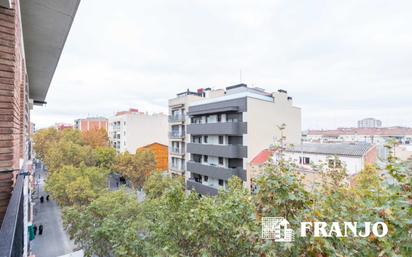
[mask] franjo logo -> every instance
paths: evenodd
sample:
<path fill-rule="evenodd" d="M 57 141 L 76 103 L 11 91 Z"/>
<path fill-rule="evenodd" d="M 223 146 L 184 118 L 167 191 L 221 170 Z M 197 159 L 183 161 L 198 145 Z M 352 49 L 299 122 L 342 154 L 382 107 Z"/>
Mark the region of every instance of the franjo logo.
<path fill-rule="evenodd" d="M 324 222 L 301 222 L 300 229 L 300 237 L 306 237 L 309 230 L 314 237 L 367 237 L 372 234 L 377 237 L 384 237 L 388 231 L 387 225 L 383 222 L 375 222 L 377 223 L 365 222 L 361 223 L 355 222 L 345 222 L 341 223 L 337 222 L 328 223 Z M 289 223 L 284 217 L 262 217 L 262 238 L 274 240 L 276 242 L 292 242 L 294 238 L 294 231 L 289 228 Z"/>

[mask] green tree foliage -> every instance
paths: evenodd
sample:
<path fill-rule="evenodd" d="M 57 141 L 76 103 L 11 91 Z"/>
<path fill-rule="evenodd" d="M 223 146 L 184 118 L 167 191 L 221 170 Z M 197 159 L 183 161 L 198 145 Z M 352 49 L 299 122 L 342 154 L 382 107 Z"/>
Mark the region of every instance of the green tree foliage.
<path fill-rule="evenodd" d="M 148 178 L 144 185 L 143 190 L 145 192 L 147 200 L 148 199 L 156 199 L 161 197 L 165 194 L 167 194 L 170 190 L 174 190 L 176 188 L 184 189 L 184 181 L 183 177 L 174 178 L 160 173 L 154 173 Z"/>
<path fill-rule="evenodd" d="M 95 150 L 95 155 L 96 165 L 101 168 L 108 170 L 112 170 L 114 163 L 115 165 L 116 157 L 116 151 L 114 148 L 110 147 L 97 147 Z"/>
<path fill-rule="evenodd" d="M 82 205 L 86 205 L 98 197 L 101 193 L 105 191 L 107 186 L 107 173 L 98 168 L 82 166 L 78 167 L 69 166 L 65 166 L 54 172 L 48 176 L 46 183 L 45 190 L 50 193 L 51 197 L 61 206 Z"/>
<path fill-rule="evenodd" d="M 156 163 L 154 155 L 151 151 L 147 150 L 139 151 L 135 154 L 131 154 L 127 152 L 122 153 L 117 156 L 115 165 L 113 166 L 114 171 L 118 172 L 127 179 L 131 182 L 134 189 L 141 189 L 143 186 L 145 181 L 151 174 L 155 172 L 156 168 Z"/>
<path fill-rule="evenodd" d="M 35 152 L 36 152 L 37 157 L 41 159 L 44 159 L 49 148 L 49 144 L 51 144 L 59 140 L 60 138 L 60 133 L 57 129 L 53 128 L 48 128 L 46 129 L 41 129 L 36 132 L 33 136 L 34 143 L 33 147 Z"/>
<path fill-rule="evenodd" d="M 142 225 L 140 211 L 135 197 L 122 190 L 111 192 L 105 192 L 96 199 L 88 206 L 75 206 L 64 208 L 63 213 L 64 225 L 72 238 L 75 238 L 76 243 L 84 250 L 86 256 L 96 256 L 103 257 L 107 256 L 130 257 L 134 257 L 143 256 L 144 242 L 142 237 L 139 233 L 142 229 Z"/>

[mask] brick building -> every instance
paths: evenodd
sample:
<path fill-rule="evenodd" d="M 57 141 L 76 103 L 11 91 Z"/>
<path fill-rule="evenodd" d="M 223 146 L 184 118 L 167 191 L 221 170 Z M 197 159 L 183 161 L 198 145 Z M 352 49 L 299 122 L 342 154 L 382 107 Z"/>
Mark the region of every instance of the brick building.
<path fill-rule="evenodd" d="M 31 219 L 31 205 L 29 196 L 31 192 L 30 184 L 33 180 L 32 173 L 30 130 L 30 111 L 34 105 L 40 105 L 45 104 L 46 95 L 80 0 L 50 1 L 36 1 L 0 0 L 0 225 L 0 256 L 27 256 L 30 248 L 27 232 L 28 223 Z"/>
<path fill-rule="evenodd" d="M 107 131 L 108 123 L 108 119 L 103 117 L 87 117 L 89 118 L 79 119 L 75 120 L 74 128 L 79 130 L 82 131 L 96 130 L 103 129 Z"/>

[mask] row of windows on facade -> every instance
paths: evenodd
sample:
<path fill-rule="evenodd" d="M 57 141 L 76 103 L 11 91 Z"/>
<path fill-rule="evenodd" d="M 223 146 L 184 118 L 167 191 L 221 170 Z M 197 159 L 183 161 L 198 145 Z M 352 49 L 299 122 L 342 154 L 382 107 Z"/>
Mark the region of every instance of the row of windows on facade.
<path fill-rule="evenodd" d="M 202 136 L 192 136 L 192 143 L 202 143 Z M 224 144 L 224 136 L 218 136 L 218 143 L 220 144 Z M 204 136 L 203 137 L 203 143 L 208 143 L 208 138 L 210 138 L 206 135 Z"/>
<path fill-rule="evenodd" d="M 193 177 L 196 182 L 201 183 L 202 183 L 202 179 L 204 182 L 208 182 L 209 181 L 209 177 L 205 175 L 204 176 L 197 174 L 193 174 Z M 219 179 L 218 181 L 218 185 L 220 186 L 224 186 L 225 182 L 223 179 Z"/>
<path fill-rule="evenodd" d="M 224 120 L 227 122 L 238 122 L 240 117 L 240 114 L 236 114 L 238 113 L 234 114 L 228 114 L 222 115 L 224 114 L 209 115 L 192 117 L 191 119 L 191 123 L 196 124 L 201 124 L 203 119 L 205 123 L 208 123 L 212 121 L 221 122 Z M 213 116 L 213 120 L 212 118 Z"/>

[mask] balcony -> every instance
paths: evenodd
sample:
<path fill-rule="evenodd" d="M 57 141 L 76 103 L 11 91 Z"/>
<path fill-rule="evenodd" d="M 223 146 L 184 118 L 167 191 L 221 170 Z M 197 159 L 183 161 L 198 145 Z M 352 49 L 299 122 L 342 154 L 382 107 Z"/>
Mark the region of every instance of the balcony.
<path fill-rule="evenodd" d="M 169 132 L 169 138 L 172 139 L 181 139 L 185 138 L 185 133 L 181 132 L 177 132 L 171 131 L 173 132 Z"/>
<path fill-rule="evenodd" d="M 176 173 L 183 173 L 185 170 L 180 166 L 181 167 L 171 164 L 170 162 L 169 164 L 169 170 L 170 170 Z"/>
<path fill-rule="evenodd" d="M 178 115 L 169 115 L 169 119 L 168 117 L 169 123 L 181 123 L 185 121 L 185 116 L 184 116 L 180 114 Z"/>
<path fill-rule="evenodd" d="M 226 168 L 212 165 L 208 165 L 199 163 L 192 161 L 188 161 L 187 164 L 187 170 L 198 174 L 215 178 L 220 179 L 227 180 L 231 178 L 232 176 L 236 176 L 240 177 L 243 181 L 246 181 L 246 172 L 244 169 L 240 168 Z"/>
<path fill-rule="evenodd" d="M 185 153 L 181 148 L 173 147 L 169 147 L 169 150 L 170 154 L 174 155 L 181 156 L 185 155 Z"/>
<path fill-rule="evenodd" d="M 229 158 L 246 158 L 247 156 L 247 147 L 242 145 L 232 145 L 234 144 L 226 145 L 220 145 L 206 144 L 192 143 L 188 143 L 187 146 L 187 152 L 194 154 L 206 155 L 222 157 Z"/>
<path fill-rule="evenodd" d="M 205 185 L 201 183 L 197 182 L 193 179 L 188 179 L 186 182 L 186 187 L 188 190 L 192 190 L 193 189 L 198 193 L 204 195 L 208 195 L 213 196 L 218 194 L 218 189 L 211 186 Z"/>
<path fill-rule="evenodd" d="M 188 134 L 197 135 L 242 135 L 247 133 L 247 123 L 245 122 L 219 122 L 215 123 L 192 124 L 187 125 L 187 130 Z"/>
<path fill-rule="evenodd" d="M 24 210 L 23 206 L 24 202 L 24 196 L 23 192 L 24 184 L 24 175 L 19 175 L 16 182 L 11 198 L 9 202 L 3 222 L 0 229 L 0 256 L 3 257 L 22 256 L 24 247 Z"/>

